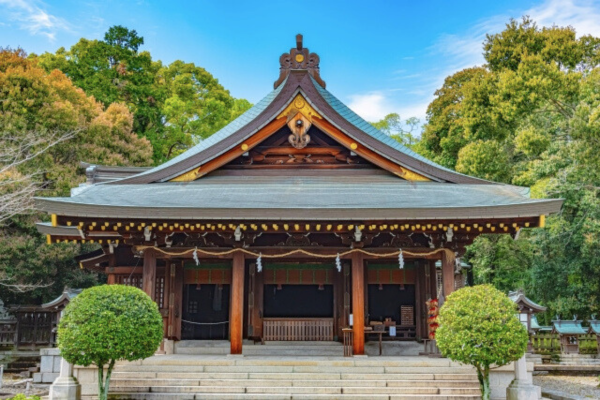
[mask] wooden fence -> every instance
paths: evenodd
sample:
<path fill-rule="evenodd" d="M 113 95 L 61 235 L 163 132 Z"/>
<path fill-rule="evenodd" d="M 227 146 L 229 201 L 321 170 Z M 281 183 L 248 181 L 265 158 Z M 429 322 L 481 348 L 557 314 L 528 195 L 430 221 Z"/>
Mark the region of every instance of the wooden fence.
<path fill-rule="evenodd" d="M 268 341 L 332 341 L 334 337 L 333 318 L 296 318 L 292 319 L 286 318 L 263 318 L 263 340 Z"/>
<path fill-rule="evenodd" d="M 538 354 L 557 354 L 561 352 L 560 342 L 558 334 L 546 333 L 540 333 L 531 336 L 531 340 L 534 352 Z M 578 343 L 579 341 L 579 354 L 597 354 L 598 351 L 596 335 L 587 334 L 579 336 Z"/>
<path fill-rule="evenodd" d="M 58 313 L 37 307 L 26 307 L 24 308 L 10 310 L 14 317 L 13 319 L 0 321 L 0 347 L 23 348 L 53 347 L 56 343 L 56 329 Z"/>

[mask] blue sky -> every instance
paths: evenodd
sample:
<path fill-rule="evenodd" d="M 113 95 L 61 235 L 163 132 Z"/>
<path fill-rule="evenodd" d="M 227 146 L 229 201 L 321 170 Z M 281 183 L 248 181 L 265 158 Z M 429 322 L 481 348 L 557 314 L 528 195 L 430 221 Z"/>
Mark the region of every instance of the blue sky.
<path fill-rule="evenodd" d="M 0 0 L 0 46 L 21 47 L 28 52 L 41 53 L 71 46 L 80 38 L 100 39 L 110 26 L 119 24 L 138 31 L 145 39 L 144 50 L 149 50 L 154 58 L 167 63 L 179 59 L 205 67 L 235 96 L 256 102 L 270 91 L 278 75 L 278 57 L 295 45 L 295 33 L 304 34 L 304 45 L 321 56 L 321 75 L 332 92 L 367 120 L 374 121 L 391 112 L 399 112 L 403 118 L 414 116 L 424 120 L 426 108 L 445 77 L 460 69 L 482 63 L 481 45 L 486 33 L 500 32 L 509 18 L 530 15 L 541 25 L 571 25 L 581 34 L 600 35 L 600 1 L 555 0 L 535 1 L 531 0 L 481 1 L 444 0 L 414 1 L 401 0 L 341 1 L 221 1 L 33 0 Z"/>

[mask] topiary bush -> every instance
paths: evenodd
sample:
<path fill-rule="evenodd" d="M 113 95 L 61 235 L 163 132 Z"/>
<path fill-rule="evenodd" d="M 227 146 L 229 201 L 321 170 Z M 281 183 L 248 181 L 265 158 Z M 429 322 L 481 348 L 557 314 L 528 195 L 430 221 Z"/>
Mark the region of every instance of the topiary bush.
<path fill-rule="evenodd" d="M 62 355 L 69 363 L 85 366 L 94 365 L 98 367 L 99 400 L 106 400 L 112 371 L 116 361 L 121 360 L 134 361 L 152 356 L 159 347 L 163 337 L 163 322 L 156 303 L 145 293 L 138 288 L 120 285 L 104 285 L 86 289 L 68 304 L 58 326 L 58 346 Z M 105 378 L 103 371 L 107 367 Z"/>
<path fill-rule="evenodd" d="M 503 366 L 522 357 L 526 350 L 528 341 L 528 334 L 526 328 L 519 322 L 517 307 L 506 295 L 490 285 L 479 285 L 461 289 L 449 295 L 439 313 L 439 322 L 440 326 L 436 332 L 437 345 L 444 356 L 461 363 L 472 365 L 476 368 L 481 389 L 483 400 L 489 400 L 490 396 L 489 374 L 490 368 Z"/>

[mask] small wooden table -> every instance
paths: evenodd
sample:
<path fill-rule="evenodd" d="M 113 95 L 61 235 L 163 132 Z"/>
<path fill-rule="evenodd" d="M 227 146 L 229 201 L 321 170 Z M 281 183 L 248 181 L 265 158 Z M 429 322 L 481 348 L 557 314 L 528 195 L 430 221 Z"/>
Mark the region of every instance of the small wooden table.
<path fill-rule="evenodd" d="M 385 332 L 384 330 L 379 331 L 373 330 L 373 328 L 369 326 L 364 328 L 365 335 L 370 335 L 374 334 L 379 335 L 378 339 L 379 343 L 379 354 L 381 357 L 382 353 L 382 337 Z"/>

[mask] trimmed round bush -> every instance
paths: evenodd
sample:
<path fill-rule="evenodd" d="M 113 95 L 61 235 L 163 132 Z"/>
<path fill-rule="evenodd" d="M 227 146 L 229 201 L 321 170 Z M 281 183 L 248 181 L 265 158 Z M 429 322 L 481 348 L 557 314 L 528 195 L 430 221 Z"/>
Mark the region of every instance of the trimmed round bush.
<path fill-rule="evenodd" d="M 472 287 L 467 287 L 454 292 L 448 296 L 439 313 L 439 327 L 436 332 L 436 340 L 442 355 L 460 363 L 472 365 L 476 368 L 484 400 L 490 399 L 489 373 L 490 368 L 503 366 L 522 357 L 526 350 L 528 341 L 528 334 L 526 328 L 519 322 L 517 306 L 506 295 L 490 285 L 480 285 Z"/>
<path fill-rule="evenodd" d="M 99 387 L 99 400 L 106 399 L 112 370 L 116 361 L 121 360 L 134 361 L 152 356 L 159 347 L 163 337 L 163 324 L 162 317 L 155 302 L 143 291 L 134 287 L 119 285 L 103 285 L 84 290 L 67 305 L 58 327 L 58 346 L 62 356 L 70 363 L 83 366 L 94 365 L 98 367 Z M 106 366 L 106 380 L 102 375 Z"/>

